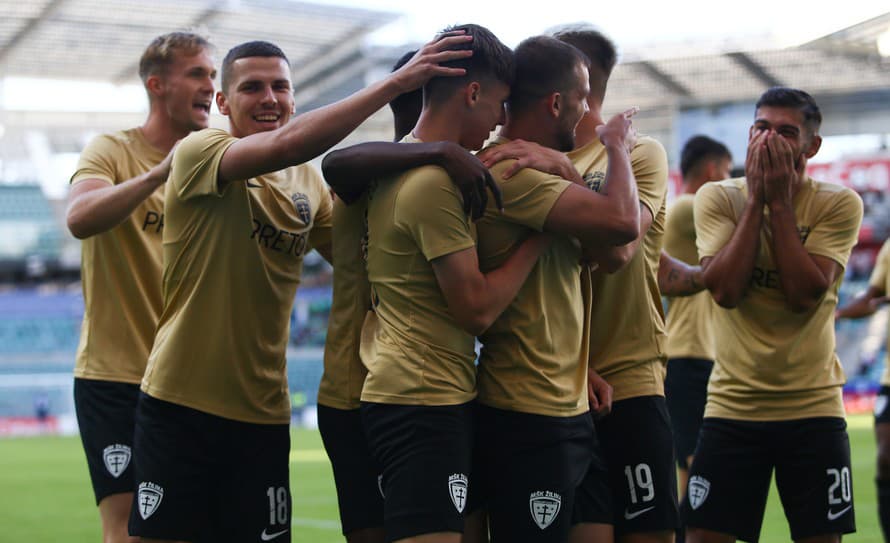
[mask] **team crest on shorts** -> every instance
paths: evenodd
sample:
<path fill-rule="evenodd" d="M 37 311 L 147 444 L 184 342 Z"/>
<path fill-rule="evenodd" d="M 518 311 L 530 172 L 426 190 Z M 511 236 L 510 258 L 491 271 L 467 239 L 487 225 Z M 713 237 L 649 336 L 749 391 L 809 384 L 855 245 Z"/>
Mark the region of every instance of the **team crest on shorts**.
<path fill-rule="evenodd" d="M 875 400 L 874 409 L 874 416 L 880 416 L 884 412 L 888 404 L 888 395 L 878 395 Z"/>
<path fill-rule="evenodd" d="M 128 467 L 131 457 L 131 449 L 129 446 L 120 444 L 112 444 L 103 449 L 103 459 L 106 469 L 114 478 L 118 478 Z"/>
<path fill-rule="evenodd" d="M 305 225 L 309 225 L 311 218 L 311 205 L 307 195 L 297 192 L 299 193 L 293 193 L 291 197 L 296 211 L 300 219 Z"/>
<path fill-rule="evenodd" d="M 462 474 L 454 474 L 449 477 L 448 486 L 451 499 L 458 512 L 463 513 L 466 503 L 468 487 L 468 479 L 466 475 Z"/>
<path fill-rule="evenodd" d="M 707 498 L 710 487 L 710 482 L 702 477 L 696 475 L 691 477 L 688 484 L 688 491 L 689 503 L 693 509 L 698 509 L 704 502 Z"/>
<path fill-rule="evenodd" d="M 559 513 L 561 508 L 561 495 L 557 493 L 549 491 L 539 491 L 531 493 L 529 501 L 531 517 L 540 529 L 544 530 L 555 520 Z"/>
<path fill-rule="evenodd" d="M 149 482 L 140 482 L 138 489 L 137 504 L 140 516 L 145 519 L 151 516 L 158 508 L 162 500 L 164 492 L 163 488 L 159 485 Z"/>

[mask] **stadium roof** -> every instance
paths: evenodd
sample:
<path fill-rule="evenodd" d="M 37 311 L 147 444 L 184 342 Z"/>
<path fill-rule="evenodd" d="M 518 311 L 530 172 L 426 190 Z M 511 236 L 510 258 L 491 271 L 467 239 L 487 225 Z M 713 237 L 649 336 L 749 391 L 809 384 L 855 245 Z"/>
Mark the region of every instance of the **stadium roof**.
<path fill-rule="evenodd" d="M 878 46 L 878 38 L 890 35 L 890 12 L 799 46 L 766 50 L 755 48 L 737 47 L 717 53 L 696 53 L 694 43 L 681 48 L 668 46 L 628 52 L 610 79 L 607 103 L 611 111 L 635 105 L 648 110 L 664 108 L 722 104 L 755 99 L 768 87 L 780 85 L 802 88 L 817 96 L 876 91 L 887 91 L 890 87 L 890 57 L 882 56 Z"/>
<path fill-rule="evenodd" d="M 286 52 L 293 66 L 295 82 L 307 81 L 341 63 L 350 62 L 356 57 L 367 34 L 396 18 L 396 14 L 283 0 L 0 0 L 0 74 L 15 76 L 99 80 L 120 83 L 137 82 L 138 58 L 153 37 L 170 31 L 191 29 L 208 36 L 222 53 L 238 43 L 256 39 L 272 40 Z"/>

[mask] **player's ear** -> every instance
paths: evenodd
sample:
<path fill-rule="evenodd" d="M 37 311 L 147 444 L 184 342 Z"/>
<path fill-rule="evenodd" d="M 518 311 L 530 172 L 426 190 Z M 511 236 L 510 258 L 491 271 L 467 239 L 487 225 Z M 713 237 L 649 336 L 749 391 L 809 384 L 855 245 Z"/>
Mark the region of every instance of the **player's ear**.
<path fill-rule="evenodd" d="M 158 98 L 162 97 L 164 92 L 162 76 L 155 74 L 151 75 L 146 79 L 145 84 L 147 91 L 153 98 Z"/>
<path fill-rule="evenodd" d="M 468 107 L 474 107 L 478 101 L 480 97 L 481 89 L 481 85 L 476 81 L 472 81 L 464 87 L 464 91 L 465 103 Z"/>
<path fill-rule="evenodd" d="M 547 98 L 548 112 L 551 116 L 555 117 L 559 117 L 561 108 L 563 107 L 563 96 L 558 92 L 552 92 Z"/>
<path fill-rule="evenodd" d="M 228 102 L 226 97 L 222 91 L 218 91 L 216 94 L 216 102 L 219 110 L 221 114 L 227 116 L 230 114 L 230 110 Z"/>
<path fill-rule="evenodd" d="M 820 148 L 821 148 L 822 140 L 821 136 L 818 134 L 814 134 L 805 153 L 806 158 L 809 159 L 816 155 Z"/>

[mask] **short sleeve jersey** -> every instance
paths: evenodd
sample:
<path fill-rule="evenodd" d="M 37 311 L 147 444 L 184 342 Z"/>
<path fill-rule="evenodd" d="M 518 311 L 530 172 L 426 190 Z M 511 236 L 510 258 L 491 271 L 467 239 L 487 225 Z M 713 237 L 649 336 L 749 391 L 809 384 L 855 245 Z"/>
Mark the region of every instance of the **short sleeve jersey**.
<path fill-rule="evenodd" d="M 256 424 L 281 424 L 290 421 L 290 406 L 285 366 L 291 308 L 301 276 L 304 254 L 311 248 L 330 244 L 332 203 L 330 194 L 320 175 L 306 164 L 218 187 L 218 169 L 224 153 L 238 139 L 219 129 L 206 129 L 186 137 L 175 152 L 166 194 L 166 222 L 164 237 L 163 311 L 141 389 L 150 396 L 226 418 Z"/>
<path fill-rule="evenodd" d="M 876 259 L 875 266 L 869 281 L 869 286 L 874 287 L 886 295 L 890 292 L 890 239 L 883 244 Z M 888 335 L 888 354 L 885 360 L 885 367 L 880 382 L 882 386 L 890 386 L 890 335 Z"/>
<path fill-rule="evenodd" d="M 584 312 L 579 276 L 581 255 L 579 242 L 566 236 L 555 236 L 549 248 L 540 257 L 513 301 L 480 338 L 482 345 L 478 376 L 479 402 L 500 409 L 557 417 L 575 416 L 589 410 L 586 388 L 587 363 L 581 359 Z M 557 200 L 571 183 L 565 180 L 527 167 L 505 181 L 502 173 L 514 160 L 506 160 L 495 165 L 491 170 L 501 189 L 504 200 L 504 213 L 489 207 L 477 225 L 479 237 L 478 250 L 481 270 L 487 272 L 501 266 L 523 241 L 534 233 L 542 231 L 546 219 Z M 507 141 L 499 137 L 496 143 Z"/>
<path fill-rule="evenodd" d="M 161 284 L 162 262 L 162 231 L 164 224 L 163 185 L 135 208 L 133 212 L 116 227 L 83 240 L 81 267 L 84 313 L 74 372 L 75 377 L 139 384 L 143 376 L 162 307 Z M 113 186 L 145 173 L 165 158 L 165 153 L 151 146 L 144 137 L 140 127 L 96 137 L 83 151 L 71 180 L 72 185 L 87 179 L 98 179 Z"/>
<path fill-rule="evenodd" d="M 772 249 L 769 217 L 766 209 L 760 236 L 760 247 L 746 294 L 736 308 L 729 310 L 718 308 L 714 315 L 718 354 L 709 385 L 705 416 L 758 421 L 797 419 L 807 417 L 844 417 L 841 388 L 846 378 L 835 351 L 834 315 L 842 273 L 814 308 L 802 313 L 793 313 L 786 303 Z M 831 259 L 844 267 L 856 242 L 862 217 L 862 202 L 854 191 L 838 185 L 807 179 L 793 200 L 794 213 L 800 238 L 808 253 Z M 729 241 L 746 205 L 747 187 L 744 177 L 706 184 L 698 191 L 695 201 L 695 221 L 699 254 L 704 259 L 716 256 Z"/>
<path fill-rule="evenodd" d="M 367 229 L 366 225 L 367 199 L 366 193 L 360 200 L 348 206 L 339 199 L 335 200 L 333 207 L 332 255 L 334 268 L 333 273 L 333 296 L 324 351 L 324 370 L 319 387 L 318 400 L 319 404 L 337 409 L 350 410 L 359 408 L 362 387 L 367 372 L 360 358 L 360 348 L 363 322 L 370 307 L 370 288 L 365 265 L 367 246 Z"/>
<path fill-rule="evenodd" d="M 475 338 L 461 327 L 451 315 L 431 264 L 434 259 L 475 247 L 475 227 L 463 212 L 461 197 L 443 169 L 432 166 L 424 166 L 378 182 L 369 194 L 368 227 L 368 275 L 371 285 L 372 303 L 377 315 L 377 324 L 371 358 L 365 360 L 368 371 L 361 397 L 362 401 L 390 404 L 419 405 L 456 405 L 470 401 L 476 397 Z M 418 141 L 408 136 L 402 142 L 411 143 Z"/>
<path fill-rule="evenodd" d="M 636 180 L 640 202 L 651 212 L 653 220 L 634 257 L 620 270 L 613 274 L 597 271 L 590 274 L 592 309 L 589 323 L 590 365 L 613 386 L 615 401 L 645 395 L 663 395 L 664 365 L 666 360 L 664 318 L 657 278 L 657 272 L 665 224 L 665 205 L 668 171 L 666 152 L 658 141 L 646 136 L 640 138 L 631 153 L 632 170 Z M 599 193 L 605 188 L 608 160 L 605 148 L 598 139 L 571 152 L 569 156 L 589 187 Z"/>
<path fill-rule="evenodd" d="M 670 298 L 666 322 L 667 334 L 667 353 L 670 358 L 692 358 L 714 360 L 715 356 L 714 332 L 712 315 L 715 304 L 710 294 L 706 290 L 690 296 Z M 664 243 L 664 248 L 667 253 L 689 265 L 695 266 L 699 264 L 696 245 L 694 218 L 694 194 L 684 194 L 678 197 L 667 213 Z"/>

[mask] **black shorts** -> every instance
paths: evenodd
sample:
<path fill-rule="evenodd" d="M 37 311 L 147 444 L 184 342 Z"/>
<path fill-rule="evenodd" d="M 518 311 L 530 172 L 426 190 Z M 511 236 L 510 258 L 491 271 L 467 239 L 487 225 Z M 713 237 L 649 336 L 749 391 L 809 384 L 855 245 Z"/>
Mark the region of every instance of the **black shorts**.
<path fill-rule="evenodd" d="M 85 451 L 95 498 L 97 504 L 109 495 L 134 492 L 135 488 L 131 464 L 136 410 L 139 394 L 139 385 L 127 383 L 75 378 L 74 383 L 74 395 L 75 409 L 82 443 Z"/>
<path fill-rule="evenodd" d="M 666 379 L 664 385 L 666 402 L 673 431 L 674 448 L 678 466 L 683 469 L 688 469 L 687 458 L 694 453 L 707 399 L 707 387 L 713 364 L 711 360 L 692 358 L 676 358 L 668 360 Z"/>
<path fill-rule="evenodd" d="M 670 421 L 663 396 L 644 396 L 615 401 L 610 414 L 595 422 L 608 469 L 608 482 L 611 490 L 612 514 L 616 535 L 655 531 L 673 531 L 679 527 L 676 470 Z M 585 480 L 585 486 L 597 483 Z"/>
<path fill-rule="evenodd" d="M 359 409 L 344 410 L 318 405 L 318 424 L 323 443 L 332 465 L 336 487 L 342 530 L 344 535 L 357 530 L 379 527 L 383 527 L 383 500 L 381 480 L 381 471 L 372 457 L 365 434 Z"/>
<path fill-rule="evenodd" d="M 890 423 L 890 409 L 888 409 L 888 404 L 890 404 L 890 386 L 881 386 L 881 387 L 875 399 L 874 410 L 875 423 Z"/>
<path fill-rule="evenodd" d="M 450 406 L 416 406 L 370 403 L 362 402 L 362 419 L 374 459 L 382 469 L 382 485 L 384 496 L 384 527 L 389 541 L 436 532 L 463 532 L 464 516 L 470 484 L 470 471 L 472 444 L 472 403 Z"/>
<path fill-rule="evenodd" d="M 525 543 L 566 541 L 571 527 L 576 490 L 587 470 L 595 444 L 593 422 L 588 413 L 570 417 L 555 417 L 515 412 L 476 405 L 476 439 L 473 464 L 474 484 L 471 494 L 472 508 L 484 507 L 488 510 L 490 534 L 492 543 L 521 541 Z"/>
<path fill-rule="evenodd" d="M 745 541 L 758 541 L 773 469 L 775 468 L 776 483 L 793 540 L 825 535 L 850 533 L 855 531 L 849 443 L 844 418 L 823 417 L 797 420 L 764 422 L 706 418 L 703 424 L 698 447 L 691 467 L 687 495 L 682 506 L 687 525 L 728 534 Z"/>
<path fill-rule="evenodd" d="M 136 492 L 131 512 L 129 531 L 131 535 L 168 540 L 245 542 L 252 541 L 290 542 L 292 496 L 289 487 L 289 459 L 290 437 L 288 424 L 253 424 L 227 419 L 157 399 L 142 393 L 137 411 L 134 449 Z"/>

